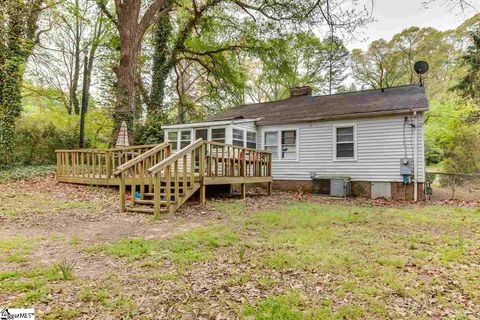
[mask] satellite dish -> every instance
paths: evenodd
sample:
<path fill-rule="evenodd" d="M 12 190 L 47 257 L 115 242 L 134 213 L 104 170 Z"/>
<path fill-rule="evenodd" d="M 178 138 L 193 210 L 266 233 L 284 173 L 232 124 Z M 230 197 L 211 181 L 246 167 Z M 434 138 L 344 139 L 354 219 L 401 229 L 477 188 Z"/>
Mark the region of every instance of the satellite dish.
<path fill-rule="evenodd" d="M 414 65 L 414 69 L 417 74 L 419 75 L 423 75 L 424 74 L 429 70 L 429 66 L 427 62 L 423 61 L 417 61 Z"/>

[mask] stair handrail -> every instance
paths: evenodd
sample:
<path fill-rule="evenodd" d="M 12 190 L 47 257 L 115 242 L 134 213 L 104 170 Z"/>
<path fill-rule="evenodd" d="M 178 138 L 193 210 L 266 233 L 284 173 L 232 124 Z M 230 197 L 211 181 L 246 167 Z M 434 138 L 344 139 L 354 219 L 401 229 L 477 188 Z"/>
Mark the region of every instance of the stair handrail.
<path fill-rule="evenodd" d="M 152 175 L 154 175 L 172 163 L 181 158 L 188 153 L 202 145 L 204 142 L 202 138 L 200 138 L 195 141 L 177 152 L 166 158 L 164 160 L 157 164 L 147 169 L 146 171 Z"/>
<path fill-rule="evenodd" d="M 117 171 L 114 172 L 114 176 L 117 176 L 129 169 L 138 163 L 146 159 L 157 152 L 162 150 L 166 148 L 170 145 L 170 141 L 168 140 L 158 145 L 157 145 L 153 148 L 143 153 L 123 164 L 117 167 Z"/>

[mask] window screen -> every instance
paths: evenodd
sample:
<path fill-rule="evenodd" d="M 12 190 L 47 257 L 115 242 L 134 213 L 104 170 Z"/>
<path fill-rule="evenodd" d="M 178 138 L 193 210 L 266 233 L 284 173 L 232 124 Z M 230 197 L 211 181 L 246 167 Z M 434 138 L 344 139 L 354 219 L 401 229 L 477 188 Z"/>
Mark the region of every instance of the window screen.
<path fill-rule="evenodd" d="M 343 159 L 351 159 L 355 158 L 354 126 L 351 127 L 346 127 L 336 128 L 336 158 Z"/>
<path fill-rule="evenodd" d="M 244 144 L 244 131 L 239 129 L 233 129 L 232 136 L 233 145 L 242 146 L 243 148 Z"/>
<path fill-rule="evenodd" d="M 191 132 L 189 131 L 181 131 L 180 144 L 180 149 L 181 149 L 187 146 L 191 143 Z"/>
<path fill-rule="evenodd" d="M 292 131 L 282 131 L 281 134 L 281 158 L 287 160 L 296 160 L 297 156 L 296 135 L 296 131 L 294 130 L 290 130 Z"/>
<path fill-rule="evenodd" d="M 176 131 L 171 131 L 169 132 L 168 133 L 168 139 L 170 142 L 172 146 L 172 149 L 176 151 L 177 149 L 178 151 L 178 132 Z"/>
<path fill-rule="evenodd" d="M 214 128 L 216 129 L 212 129 L 211 132 L 212 141 L 220 142 L 221 143 L 225 143 L 225 128 Z"/>
<path fill-rule="evenodd" d="M 249 148 L 256 149 L 257 145 L 256 142 L 256 132 L 251 132 L 247 131 L 247 147 Z"/>
<path fill-rule="evenodd" d="M 272 159 L 278 159 L 278 132 L 276 131 L 274 132 L 265 132 L 265 139 L 264 146 L 266 151 L 270 151 L 272 154 Z"/>

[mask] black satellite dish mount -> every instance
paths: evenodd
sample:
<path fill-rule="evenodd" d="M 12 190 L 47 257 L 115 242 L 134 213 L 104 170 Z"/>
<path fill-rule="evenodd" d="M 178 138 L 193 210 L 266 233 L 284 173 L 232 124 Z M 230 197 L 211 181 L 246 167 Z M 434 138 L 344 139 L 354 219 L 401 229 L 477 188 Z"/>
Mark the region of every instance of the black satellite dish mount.
<path fill-rule="evenodd" d="M 427 62 L 423 61 L 417 61 L 414 65 L 414 69 L 417 74 L 419 75 L 420 81 L 420 86 L 423 86 L 423 75 L 429 70 L 429 66 Z"/>

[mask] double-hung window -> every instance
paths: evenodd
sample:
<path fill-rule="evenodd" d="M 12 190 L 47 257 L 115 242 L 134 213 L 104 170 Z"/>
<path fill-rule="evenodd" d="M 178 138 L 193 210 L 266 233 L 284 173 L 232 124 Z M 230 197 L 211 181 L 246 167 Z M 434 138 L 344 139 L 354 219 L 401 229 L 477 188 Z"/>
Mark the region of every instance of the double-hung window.
<path fill-rule="evenodd" d="M 265 132 L 264 148 L 266 151 L 270 151 L 272 154 L 272 159 L 278 159 L 278 150 L 279 146 L 278 142 L 278 133 L 277 131 L 273 131 L 271 132 Z"/>
<path fill-rule="evenodd" d="M 180 149 L 181 149 L 187 146 L 191 143 L 191 131 L 189 130 L 185 131 L 181 131 L 180 134 Z"/>
<path fill-rule="evenodd" d="M 335 127 L 335 159 L 340 160 L 356 160 L 355 143 L 355 139 L 356 129 L 354 125 L 348 126 L 341 126 Z"/>
<path fill-rule="evenodd" d="M 211 140 L 214 141 L 222 143 L 225 143 L 225 128 L 214 128 L 212 129 L 211 130 Z"/>
<path fill-rule="evenodd" d="M 272 159 L 279 160 L 298 160 L 298 150 L 297 145 L 298 141 L 297 130 L 280 130 L 278 131 L 269 131 L 265 132 L 264 139 L 264 149 L 272 153 Z"/>
<path fill-rule="evenodd" d="M 172 151 L 177 151 L 178 149 L 178 131 L 169 131 L 168 134 L 168 139 L 170 142 L 172 146 Z"/>
<path fill-rule="evenodd" d="M 297 147 L 296 142 L 297 136 L 296 138 L 297 131 L 295 130 L 292 130 L 288 131 L 281 131 L 281 159 L 290 160 L 296 160 L 297 158 Z"/>
<path fill-rule="evenodd" d="M 251 131 L 247 131 L 246 138 L 247 136 L 246 147 L 249 148 L 256 149 L 257 145 L 256 140 L 256 132 Z"/>
<path fill-rule="evenodd" d="M 234 128 L 232 131 L 232 137 L 233 145 L 244 147 L 244 130 Z"/>

